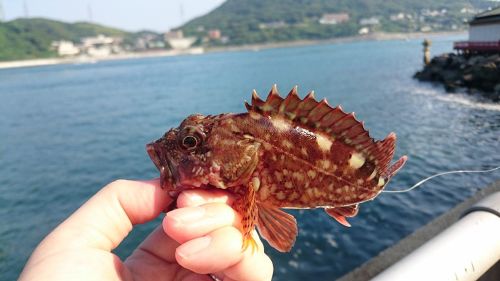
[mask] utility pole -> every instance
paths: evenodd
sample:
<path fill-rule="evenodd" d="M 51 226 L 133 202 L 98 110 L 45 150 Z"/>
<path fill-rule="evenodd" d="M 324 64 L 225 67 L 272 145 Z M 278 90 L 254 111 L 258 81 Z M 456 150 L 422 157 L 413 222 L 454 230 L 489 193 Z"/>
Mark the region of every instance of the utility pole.
<path fill-rule="evenodd" d="M 179 25 L 179 26 L 183 24 L 184 22 L 184 9 L 182 3 L 180 3 L 179 7 L 180 17 L 180 21 L 181 21 Z"/>
<path fill-rule="evenodd" d="M 87 7 L 87 11 L 88 21 L 91 22 L 93 21 L 93 15 L 91 3 L 88 3 Z"/>
<path fill-rule="evenodd" d="M 5 16 L 4 12 L 3 5 L 2 1 L 0 0 L 0 22 L 6 21 L 5 20 Z"/>
<path fill-rule="evenodd" d="M 23 3 L 24 14 L 25 18 L 28 18 L 29 16 L 29 12 L 28 5 L 26 0 L 24 0 Z"/>

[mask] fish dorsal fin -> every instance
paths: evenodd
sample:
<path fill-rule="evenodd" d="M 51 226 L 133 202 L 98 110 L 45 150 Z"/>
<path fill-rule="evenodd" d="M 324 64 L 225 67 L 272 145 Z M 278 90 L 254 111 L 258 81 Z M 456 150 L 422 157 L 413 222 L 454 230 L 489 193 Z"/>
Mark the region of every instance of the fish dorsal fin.
<path fill-rule="evenodd" d="M 330 216 L 336 220 L 341 224 L 347 227 L 351 226 L 349 222 L 347 221 L 346 217 L 352 217 L 356 216 L 359 210 L 359 205 L 357 204 L 355 205 L 346 206 L 330 208 L 325 208 L 325 212 Z"/>
<path fill-rule="evenodd" d="M 376 141 L 370 137 L 368 130 L 365 129 L 363 122 L 358 121 L 353 113 L 345 113 L 340 105 L 336 107 L 332 108 L 324 98 L 319 102 L 315 100 L 314 91 L 312 91 L 303 99 L 299 98 L 296 85 L 284 99 L 279 95 L 276 85 L 273 86 L 265 102 L 260 98 L 255 90 L 253 90 L 251 104 L 245 103 L 246 108 L 250 113 L 253 112 L 270 117 L 280 116 L 308 129 L 314 132 L 319 132 L 325 135 L 341 141 L 345 144 L 353 147 L 356 151 L 364 154 L 369 159 L 375 162 L 378 170 L 381 174 L 385 174 L 393 157 L 395 149 L 396 135 L 391 132 L 384 140 Z"/>
<path fill-rule="evenodd" d="M 298 231 L 296 221 L 294 217 L 276 207 L 267 205 L 263 203 L 257 202 L 258 212 L 258 218 L 257 227 L 260 234 L 265 240 L 267 240 L 272 247 L 281 252 L 289 252 L 293 246 L 295 242 Z"/>

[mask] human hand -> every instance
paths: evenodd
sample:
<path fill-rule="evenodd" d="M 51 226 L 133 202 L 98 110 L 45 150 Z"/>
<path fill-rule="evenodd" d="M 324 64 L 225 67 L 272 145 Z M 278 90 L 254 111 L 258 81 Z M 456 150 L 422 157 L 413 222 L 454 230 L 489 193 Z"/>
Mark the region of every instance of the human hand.
<path fill-rule="evenodd" d="M 130 181 L 120 180 L 107 185 L 47 236 L 36 248 L 22 272 L 19 280 L 164 280 L 172 281 L 213 280 L 208 274 L 212 273 L 223 281 L 240 280 L 244 281 L 263 280 L 271 280 L 273 270 L 272 261 L 263 253 L 263 246 L 257 235 L 254 235 L 259 247 L 253 254 L 250 248 L 242 252 L 242 236 L 238 228 L 240 217 L 229 205 L 231 198 L 221 191 L 200 191 L 193 190 L 182 192 L 177 201 L 178 208 L 166 214 L 161 226 L 155 229 L 124 262 L 111 251 L 117 247 L 132 229 L 134 225 L 153 220 L 173 201 L 159 186 L 159 180 L 145 181 Z"/>

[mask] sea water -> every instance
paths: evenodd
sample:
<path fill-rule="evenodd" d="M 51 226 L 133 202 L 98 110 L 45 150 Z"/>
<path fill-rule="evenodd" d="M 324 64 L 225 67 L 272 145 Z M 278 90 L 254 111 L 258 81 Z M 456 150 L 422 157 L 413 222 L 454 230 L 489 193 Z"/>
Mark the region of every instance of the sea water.
<path fill-rule="evenodd" d="M 301 96 L 314 89 L 318 99 L 327 98 L 331 105 L 341 104 L 346 111 L 355 111 L 359 119 L 364 121 L 372 136 L 379 139 L 394 131 L 398 136 L 396 156 L 408 155 L 410 160 L 386 188 L 407 187 L 425 177 L 438 172 L 466 168 L 487 168 L 500 164 L 500 105 L 461 94 L 446 94 L 440 86 L 421 83 L 412 79 L 412 74 L 423 66 L 421 39 L 407 40 L 359 42 L 238 52 L 213 53 L 197 56 L 185 56 L 100 62 L 94 64 L 66 65 L 0 70 L 0 280 L 12 280 L 17 278 L 31 252 L 46 234 L 107 183 L 119 178 L 142 179 L 157 177 L 158 173 L 145 151 L 145 144 L 157 138 L 191 113 L 213 114 L 244 111 L 243 101 L 249 99 L 253 88 L 265 96 L 273 84 L 285 95 L 296 84 Z M 346 228 L 331 219 L 321 210 L 291 211 L 298 219 L 299 233 L 295 247 L 287 254 L 278 253 L 268 246 L 266 250 L 275 264 L 275 280 L 332 280 L 353 269 L 460 202 L 500 176 L 498 172 L 490 174 L 448 175 L 433 180 L 416 190 L 403 194 L 382 194 L 373 201 L 362 204 L 358 215 L 350 220 L 352 228 Z M 122 257 L 126 257 L 159 222 L 159 220 L 137 227 L 116 251 Z M 433 38 L 432 54 L 449 52 L 456 37 Z"/>

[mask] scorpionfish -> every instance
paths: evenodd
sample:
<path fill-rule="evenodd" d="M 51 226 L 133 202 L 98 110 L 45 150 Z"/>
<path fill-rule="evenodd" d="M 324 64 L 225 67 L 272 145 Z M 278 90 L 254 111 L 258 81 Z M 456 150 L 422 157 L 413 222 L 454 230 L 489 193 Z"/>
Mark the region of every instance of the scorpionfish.
<path fill-rule="evenodd" d="M 294 244 L 298 232 L 295 218 L 280 208 L 324 208 L 327 214 L 345 226 L 350 226 L 345 218 L 357 215 L 359 203 L 374 199 L 406 161 L 406 155 L 390 165 L 395 150 L 396 134 L 390 133 L 383 141 L 371 138 L 363 123 L 357 120 L 353 113 L 348 114 L 339 106 L 332 108 L 325 99 L 319 102 L 314 99 L 314 92 L 310 92 L 304 99 L 300 99 L 295 86 L 286 97 L 281 98 L 275 84 L 265 101 L 261 100 L 254 89 L 251 104 L 245 103 L 248 112 L 236 114 L 231 113 L 216 115 L 190 115 L 176 128 L 171 129 L 159 139 L 147 145 L 148 154 L 160 172 L 160 184 L 173 199 L 183 190 L 192 188 L 203 189 L 224 189 L 235 197 L 232 207 L 242 216 L 241 229 L 243 237 L 243 250 L 249 246 L 256 247 L 252 234 L 255 227 L 271 246 L 282 252 L 288 252 Z"/>

